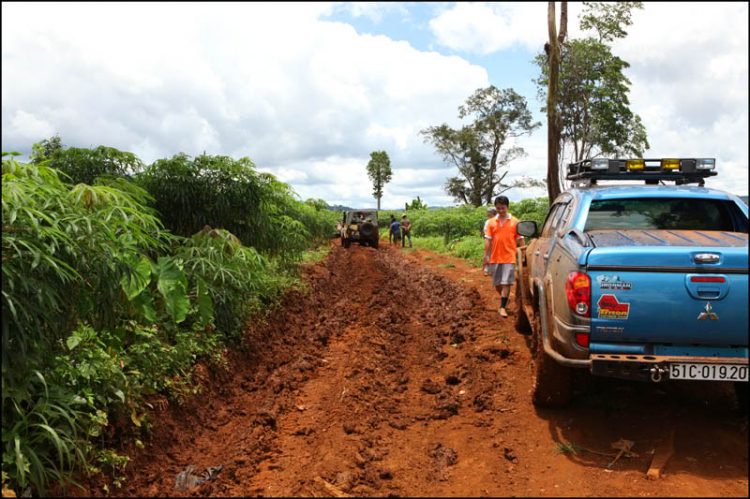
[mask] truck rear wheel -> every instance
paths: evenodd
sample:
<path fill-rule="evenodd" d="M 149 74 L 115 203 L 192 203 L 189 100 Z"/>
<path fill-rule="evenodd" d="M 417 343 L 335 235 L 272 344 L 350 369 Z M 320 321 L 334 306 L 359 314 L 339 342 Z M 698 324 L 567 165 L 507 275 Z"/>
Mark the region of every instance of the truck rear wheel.
<path fill-rule="evenodd" d="M 372 248 L 378 249 L 379 247 L 379 239 L 372 239 L 370 243 Z"/>
<path fill-rule="evenodd" d="M 573 373 L 571 368 L 559 364 L 545 352 L 544 347 L 539 313 L 535 311 L 533 320 L 534 338 L 535 348 L 533 354 L 533 373 L 532 402 L 538 407 L 561 407 L 566 405 L 571 401 L 573 390 Z"/>

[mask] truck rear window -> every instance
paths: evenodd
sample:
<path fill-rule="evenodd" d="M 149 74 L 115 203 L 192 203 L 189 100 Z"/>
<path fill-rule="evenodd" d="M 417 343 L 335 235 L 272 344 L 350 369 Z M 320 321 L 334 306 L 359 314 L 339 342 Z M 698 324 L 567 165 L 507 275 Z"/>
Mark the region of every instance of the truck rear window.
<path fill-rule="evenodd" d="M 709 231 L 748 232 L 747 218 L 732 201 L 712 199 L 678 198 L 641 198 L 637 199 L 620 199 L 592 201 L 584 231 L 605 230 L 700 230 Z"/>

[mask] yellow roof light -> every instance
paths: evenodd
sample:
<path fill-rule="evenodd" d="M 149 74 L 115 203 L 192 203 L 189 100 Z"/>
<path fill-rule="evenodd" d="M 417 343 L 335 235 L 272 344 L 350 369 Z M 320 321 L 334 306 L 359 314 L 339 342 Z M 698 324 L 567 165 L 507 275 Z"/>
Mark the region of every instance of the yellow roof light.
<path fill-rule="evenodd" d="M 664 170 L 679 170 L 680 166 L 680 160 L 678 159 L 662 159 L 661 162 L 661 169 Z"/>
<path fill-rule="evenodd" d="M 631 159 L 626 161 L 626 169 L 629 170 L 644 170 L 645 168 L 645 160 L 641 159 Z"/>

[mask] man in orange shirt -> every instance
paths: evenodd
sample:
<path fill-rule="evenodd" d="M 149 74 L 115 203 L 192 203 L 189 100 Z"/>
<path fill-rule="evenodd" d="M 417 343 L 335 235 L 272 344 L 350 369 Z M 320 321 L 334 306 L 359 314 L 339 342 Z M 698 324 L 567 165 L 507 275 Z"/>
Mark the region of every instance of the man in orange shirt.
<path fill-rule="evenodd" d="M 517 234 L 518 220 L 508 212 L 509 200 L 506 196 L 498 196 L 494 202 L 498 215 L 488 223 L 485 235 L 485 244 L 484 261 L 489 254 L 489 269 L 492 276 L 493 285 L 501 297 L 501 306 L 499 310 L 500 315 L 504 318 L 508 317 L 506 309 L 511 286 L 514 282 L 517 241 L 523 242 L 523 237 Z"/>

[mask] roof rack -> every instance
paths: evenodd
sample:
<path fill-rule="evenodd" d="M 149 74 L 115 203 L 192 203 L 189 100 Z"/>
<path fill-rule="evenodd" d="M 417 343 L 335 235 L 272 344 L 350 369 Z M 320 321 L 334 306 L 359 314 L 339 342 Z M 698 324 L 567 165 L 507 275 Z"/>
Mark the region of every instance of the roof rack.
<path fill-rule="evenodd" d="M 574 185 L 581 186 L 595 185 L 598 180 L 628 180 L 643 181 L 647 184 L 657 184 L 661 181 L 671 181 L 678 185 L 697 183 L 700 187 L 705 185 L 704 178 L 717 175 L 714 158 L 670 158 L 648 159 L 624 159 L 592 158 L 569 164 L 566 179 L 574 181 Z"/>

